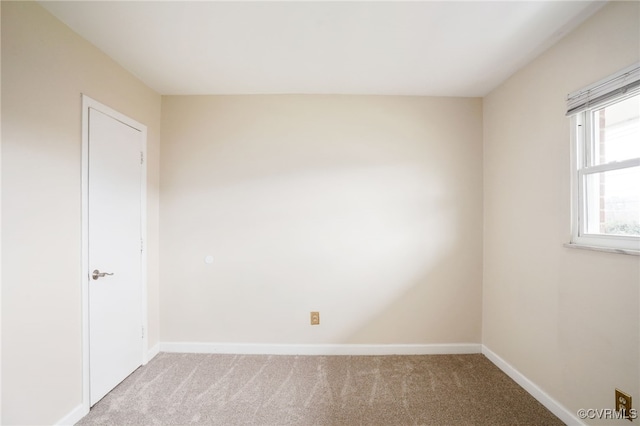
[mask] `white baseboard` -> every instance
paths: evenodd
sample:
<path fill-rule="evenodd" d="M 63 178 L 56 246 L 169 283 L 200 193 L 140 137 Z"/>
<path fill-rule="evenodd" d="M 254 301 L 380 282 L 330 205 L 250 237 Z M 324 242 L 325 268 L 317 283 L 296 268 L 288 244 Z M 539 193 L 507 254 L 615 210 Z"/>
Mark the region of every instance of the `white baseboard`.
<path fill-rule="evenodd" d="M 567 425 L 575 425 L 584 426 L 585 424 L 573 413 L 567 409 L 545 392 L 529 379 L 500 357 L 484 345 L 482 345 L 482 352 L 486 357 L 524 389 L 556 416 Z"/>
<path fill-rule="evenodd" d="M 89 410 L 84 407 L 83 404 L 80 404 L 64 417 L 62 419 L 55 423 L 55 425 L 64 426 L 72 426 L 78 422 L 87 414 L 88 414 Z"/>
<path fill-rule="evenodd" d="M 415 355 L 438 354 L 466 354 L 481 353 L 482 345 L 474 343 L 460 344 L 383 344 L 379 345 L 365 344 L 260 344 L 226 343 L 178 342 L 161 342 L 159 350 L 163 352 L 186 353 L 244 354 L 296 355 Z"/>
<path fill-rule="evenodd" d="M 147 351 L 146 362 L 148 362 L 152 360 L 160 351 L 160 343 L 158 343 L 155 345 Z"/>

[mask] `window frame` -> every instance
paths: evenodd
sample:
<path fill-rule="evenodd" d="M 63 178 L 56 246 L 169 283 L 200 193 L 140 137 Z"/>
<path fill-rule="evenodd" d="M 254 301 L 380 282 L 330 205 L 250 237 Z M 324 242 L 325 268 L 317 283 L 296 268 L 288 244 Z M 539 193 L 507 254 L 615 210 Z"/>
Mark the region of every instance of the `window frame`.
<path fill-rule="evenodd" d="M 640 157 L 626 160 L 593 165 L 591 158 L 593 154 L 595 128 L 592 122 L 593 112 L 620 102 L 629 98 L 640 95 L 640 87 L 636 87 L 609 99 L 605 102 L 586 107 L 582 111 L 570 115 L 571 123 L 571 172 L 572 204 L 571 214 L 572 232 L 570 246 L 577 246 L 584 248 L 600 249 L 622 253 L 640 255 L 640 236 L 632 236 L 609 234 L 594 234 L 586 232 L 587 209 L 585 181 L 588 175 L 609 171 L 621 170 L 633 167 L 640 167 Z"/>

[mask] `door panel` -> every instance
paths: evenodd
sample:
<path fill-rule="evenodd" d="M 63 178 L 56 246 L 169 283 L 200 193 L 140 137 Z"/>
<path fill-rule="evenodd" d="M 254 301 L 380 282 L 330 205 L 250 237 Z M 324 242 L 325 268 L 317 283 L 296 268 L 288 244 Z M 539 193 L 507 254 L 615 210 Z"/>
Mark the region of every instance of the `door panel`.
<path fill-rule="evenodd" d="M 95 270 L 114 274 L 94 279 L 89 276 L 89 358 L 90 380 L 90 406 L 94 404 L 138 367 L 142 361 L 142 327 L 141 308 L 142 304 L 141 247 L 141 184 L 142 174 L 141 157 L 142 139 L 141 132 L 97 110 L 89 108 L 89 176 L 88 181 L 89 273 Z"/>

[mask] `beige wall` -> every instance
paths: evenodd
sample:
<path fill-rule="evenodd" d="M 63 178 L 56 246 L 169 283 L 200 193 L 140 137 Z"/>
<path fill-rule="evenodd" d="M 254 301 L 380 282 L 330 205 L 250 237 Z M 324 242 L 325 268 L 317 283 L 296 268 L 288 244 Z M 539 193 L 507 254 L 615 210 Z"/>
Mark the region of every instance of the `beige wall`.
<path fill-rule="evenodd" d="M 616 3 L 608 5 L 567 37 L 516 74 L 484 99 L 484 230 L 483 343 L 574 413 L 580 408 L 612 408 L 615 386 L 627 391 L 637 398 L 640 394 L 640 324 L 639 309 L 640 257 L 569 249 L 562 247 L 570 238 L 569 145 L 569 120 L 564 117 L 566 95 L 640 60 L 640 2 Z"/>
<path fill-rule="evenodd" d="M 479 343 L 481 314 L 482 210 L 482 112 L 480 99 L 354 96 L 164 96 L 162 106 L 161 219 L 161 342 L 336 343 Z M 309 326 L 309 311 L 321 311 L 321 326 Z M 214 263 L 208 266 L 202 259 L 213 255 Z"/>
<path fill-rule="evenodd" d="M 158 342 L 157 275 L 158 201 L 160 96 L 146 87 L 131 75 L 36 4 L 29 2 L 2 2 L 2 279 L 2 424 L 50 424 L 58 421 L 81 403 L 81 251 L 81 92 L 86 94 L 148 126 L 149 232 L 149 269 L 150 346 Z"/>

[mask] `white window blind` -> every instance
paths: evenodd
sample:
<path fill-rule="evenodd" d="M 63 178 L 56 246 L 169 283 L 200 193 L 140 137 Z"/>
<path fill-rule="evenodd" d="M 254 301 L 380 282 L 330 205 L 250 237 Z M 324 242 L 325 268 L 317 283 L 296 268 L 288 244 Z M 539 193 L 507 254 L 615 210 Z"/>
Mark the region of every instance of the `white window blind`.
<path fill-rule="evenodd" d="M 572 156 L 572 231 L 571 245 L 576 246 L 612 250 L 618 253 L 640 254 L 640 62 L 572 94 L 567 97 L 567 113 L 571 122 Z"/>
<path fill-rule="evenodd" d="M 573 115 L 598 105 L 603 104 L 623 94 L 640 91 L 640 62 L 605 79 L 579 91 L 569 94 L 567 98 L 567 116 Z"/>

